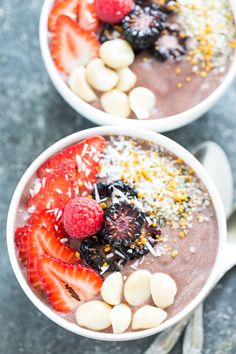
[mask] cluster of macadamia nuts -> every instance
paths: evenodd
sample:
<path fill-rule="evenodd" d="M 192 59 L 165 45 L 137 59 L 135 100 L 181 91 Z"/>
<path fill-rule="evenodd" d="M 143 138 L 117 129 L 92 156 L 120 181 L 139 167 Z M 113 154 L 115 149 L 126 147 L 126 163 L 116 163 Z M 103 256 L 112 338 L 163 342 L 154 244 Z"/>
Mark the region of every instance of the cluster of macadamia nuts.
<path fill-rule="evenodd" d="M 167 315 L 164 309 L 170 306 L 174 303 L 174 299 L 177 292 L 177 287 L 175 281 L 168 275 L 164 273 L 156 273 L 152 274 L 146 270 L 137 270 L 130 275 L 125 282 L 121 273 L 117 272 L 113 273 L 106 278 L 101 288 L 101 294 L 103 301 L 97 300 L 87 302 L 78 307 L 76 314 L 76 321 L 79 325 L 95 331 L 99 331 L 104 330 L 112 326 L 113 333 L 124 333 L 130 326 L 134 330 L 139 330 L 151 328 L 158 326 L 166 319 Z M 151 297 L 153 305 L 144 305 Z M 133 314 L 131 310 L 132 306 L 137 308 Z"/>
<path fill-rule="evenodd" d="M 155 94 L 150 90 L 144 87 L 138 87 L 134 88 L 137 78 L 135 74 L 129 67 L 135 59 L 135 55 L 131 47 L 128 42 L 122 39 L 115 39 L 105 42 L 100 46 L 99 57 L 94 59 L 89 62 L 86 68 L 82 66 L 77 67 L 71 74 L 69 78 L 69 86 L 72 91 L 83 100 L 90 103 L 97 99 L 95 90 L 101 92 L 100 102 L 105 112 L 125 118 L 129 117 L 132 109 L 138 119 L 147 119 L 155 106 L 156 102 Z"/>

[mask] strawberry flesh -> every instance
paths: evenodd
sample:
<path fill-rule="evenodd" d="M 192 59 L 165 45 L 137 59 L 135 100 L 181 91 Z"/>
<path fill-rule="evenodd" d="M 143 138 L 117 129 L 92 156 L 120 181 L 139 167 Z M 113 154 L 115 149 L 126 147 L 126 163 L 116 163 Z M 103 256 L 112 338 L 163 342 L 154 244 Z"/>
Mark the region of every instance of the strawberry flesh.
<path fill-rule="evenodd" d="M 80 0 L 80 4 L 78 8 L 78 13 L 79 25 L 84 29 L 90 31 L 97 31 L 99 27 L 99 20 L 95 7 L 94 0 Z"/>
<path fill-rule="evenodd" d="M 76 68 L 80 65 L 86 66 L 92 59 L 97 57 L 100 44 L 95 34 L 85 30 L 79 26 L 77 22 L 69 17 L 64 15 L 60 15 L 57 21 L 56 28 L 52 39 L 51 46 L 51 54 L 55 64 L 59 71 L 67 75 L 68 75 Z"/>
<path fill-rule="evenodd" d="M 28 279 L 34 288 L 42 289 L 42 285 L 40 279 L 39 279 L 37 270 L 35 266 L 35 262 L 38 256 L 45 254 L 49 255 L 58 259 L 65 262 L 74 264 L 79 262 L 79 258 L 76 256 L 76 252 L 71 248 L 61 243 L 57 232 L 49 231 L 43 226 L 36 225 L 31 227 L 29 237 L 28 272 Z"/>
<path fill-rule="evenodd" d="M 76 309 L 81 301 L 88 301 L 90 300 L 99 293 L 103 280 L 94 270 L 80 265 L 75 265 L 67 264 L 52 258 L 44 255 L 38 258 L 36 264 L 39 276 L 49 301 L 55 310 L 59 312 L 66 313 L 70 312 Z"/>
<path fill-rule="evenodd" d="M 52 8 L 48 18 L 48 27 L 49 31 L 54 32 L 56 29 L 57 19 L 58 21 L 59 16 L 64 15 L 70 16 L 72 19 L 76 18 L 78 10 L 79 4 L 79 0 L 61 0 L 56 2 Z"/>

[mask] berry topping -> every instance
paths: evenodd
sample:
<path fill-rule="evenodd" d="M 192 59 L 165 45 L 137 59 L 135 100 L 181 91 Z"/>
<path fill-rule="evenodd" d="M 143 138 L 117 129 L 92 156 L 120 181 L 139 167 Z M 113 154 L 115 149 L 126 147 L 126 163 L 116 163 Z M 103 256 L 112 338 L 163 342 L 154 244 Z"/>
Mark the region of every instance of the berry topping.
<path fill-rule="evenodd" d="M 103 221 L 103 210 L 97 202 L 90 198 L 79 197 L 71 200 L 67 205 L 64 212 L 64 224 L 65 230 L 67 234 L 74 238 L 82 239 L 89 236 L 96 234 L 101 228 Z"/>
<path fill-rule="evenodd" d="M 65 74 L 70 74 L 74 69 L 80 65 L 87 65 L 90 60 L 98 56 L 99 42 L 94 34 L 81 28 L 77 22 L 69 17 L 62 14 L 58 19 L 55 30 L 55 34 L 52 39 L 51 48 L 51 52 L 54 62 L 58 69 Z"/>
<path fill-rule="evenodd" d="M 136 5 L 132 12 L 131 12 L 122 20 L 122 24 L 124 31 L 125 38 L 127 39 L 135 50 L 142 50 L 150 47 L 157 38 L 164 25 L 164 21 L 166 20 L 166 16 L 161 10 L 160 6 L 154 4 L 149 5 L 142 6 Z"/>
<path fill-rule="evenodd" d="M 45 209 L 39 212 L 36 212 L 32 214 L 29 220 L 29 224 L 32 225 L 36 225 L 45 227 L 48 231 L 53 232 L 57 231 L 56 232 L 63 237 L 64 233 L 65 233 L 64 228 L 62 222 L 62 213 L 60 213 L 58 209 L 55 213 Z"/>
<path fill-rule="evenodd" d="M 116 203 L 110 206 L 107 210 L 105 214 L 105 223 L 103 228 L 102 233 L 104 240 L 111 244 L 118 245 L 123 244 L 128 245 L 134 240 L 141 235 L 141 230 L 144 223 L 144 218 L 142 214 L 139 210 L 128 203 L 124 201 L 119 202 L 121 203 Z"/>
<path fill-rule="evenodd" d="M 114 23 L 118 23 L 133 9 L 134 5 L 134 4 L 133 0 L 105 0 L 107 1 L 101 0 L 95 0 L 95 6 L 98 16 L 102 21 L 113 24 Z"/>
<path fill-rule="evenodd" d="M 39 289 L 42 289 L 42 285 L 38 277 L 37 270 L 35 266 L 35 262 L 38 256 L 46 254 L 58 259 L 67 263 L 78 263 L 79 259 L 76 255 L 76 251 L 60 242 L 60 239 L 57 232 L 48 231 L 45 227 L 36 225 L 31 227 L 29 235 L 28 264 L 28 279 L 32 286 Z"/>
<path fill-rule="evenodd" d="M 110 40 L 116 39 L 122 37 L 123 31 L 123 29 L 121 25 L 119 24 L 115 25 L 107 24 L 109 23 L 104 23 L 100 33 L 99 38 L 100 42 L 103 43 Z"/>
<path fill-rule="evenodd" d="M 151 50 L 156 58 L 160 60 L 160 61 L 171 60 L 180 60 L 185 55 L 187 51 L 186 42 L 187 38 L 185 37 L 181 37 L 180 34 L 179 28 L 173 25 L 171 25 L 169 26 L 163 30 L 158 38 L 155 42 Z"/>
<path fill-rule="evenodd" d="M 48 18 L 48 27 L 49 31 L 53 32 L 56 30 L 56 26 L 58 18 L 62 15 L 66 15 L 74 19 L 76 18 L 78 9 L 79 1 L 80 0 L 59 0 L 61 1 L 56 1 L 53 7 L 52 8 Z"/>
<path fill-rule="evenodd" d="M 39 192 L 33 196 L 29 198 L 28 203 L 28 207 L 31 208 L 31 207 L 35 208 L 37 212 L 39 212 L 45 209 L 55 210 L 56 209 L 64 209 L 65 205 L 69 202 L 72 197 L 73 199 L 73 180 L 64 174 L 59 174 L 55 173 L 50 176 L 50 178 L 46 178 L 45 183 L 41 187 Z"/>
<path fill-rule="evenodd" d="M 137 195 L 137 191 L 129 186 L 128 184 L 120 180 L 118 180 L 108 184 L 101 182 L 95 185 L 95 187 L 93 191 L 93 196 L 97 201 L 109 198 L 111 198 L 113 192 L 116 190 L 120 191 L 123 194 L 128 198 L 136 197 Z"/>
<path fill-rule="evenodd" d="M 38 258 L 36 264 L 39 276 L 49 301 L 55 310 L 59 312 L 66 313 L 73 311 L 78 307 L 80 301 L 87 301 L 98 295 L 103 281 L 103 279 L 93 270 L 80 265 L 72 265 L 64 263 L 60 261 L 44 255 Z"/>
<path fill-rule="evenodd" d="M 29 228 L 28 226 L 24 226 L 22 227 L 18 227 L 15 232 L 15 243 L 18 250 L 18 255 L 20 262 L 22 262 L 23 265 L 27 265 L 28 259 L 28 248 L 29 232 Z"/>
<path fill-rule="evenodd" d="M 47 177 L 52 173 L 58 173 L 62 172 L 75 179 L 78 179 L 79 189 L 80 194 L 84 191 L 88 190 L 90 185 L 95 183 L 98 171 L 99 165 L 100 160 L 103 154 L 105 147 L 105 141 L 103 137 L 99 136 L 93 136 L 82 141 L 77 144 L 70 146 L 59 153 L 52 157 L 48 160 L 40 167 L 38 171 L 38 175 L 40 178 Z"/>
<path fill-rule="evenodd" d="M 79 23 L 80 27 L 88 31 L 94 31 L 98 30 L 99 25 L 99 21 L 95 7 L 94 0 L 80 0 L 80 4 L 78 8 L 79 9 L 78 13 Z"/>

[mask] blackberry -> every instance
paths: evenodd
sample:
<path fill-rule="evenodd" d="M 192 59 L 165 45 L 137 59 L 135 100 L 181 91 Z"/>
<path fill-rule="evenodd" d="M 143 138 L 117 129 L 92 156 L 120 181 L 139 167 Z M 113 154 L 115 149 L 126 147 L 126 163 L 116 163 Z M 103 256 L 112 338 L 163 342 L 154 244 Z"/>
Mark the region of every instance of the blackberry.
<path fill-rule="evenodd" d="M 134 50 L 141 50 L 146 49 L 152 45 L 157 38 L 161 30 L 163 29 L 166 18 L 166 14 L 162 11 L 160 6 L 156 4 L 149 4 L 142 6 L 136 5 L 132 11 L 122 20 L 122 26 L 124 30 L 124 34 L 125 38 L 129 41 Z"/>
<path fill-rule="evenodd" d="M 114 189 L 115 188 L 119 190 L 123 193 L 124 193 L 126 197 L 136 197 L 138 192 L 127 184 L 120 180 L 118 180 L 108 184 L 107 184 L 103 182 L 98 183 L 96 186 L 100 199 L 103 199 L 110 198 Z M 94 188 L 92 195 L 96 200 L 96 193 Z"/>
<path fill-rule="evenodd" d="M 123 29 L 121 25 L 117 24 L 118 25 L 113 25 L 105 23 L 104 24 L 101 31 L 99 35 L 99 39 L 101 43 L 103 43 L 109 40 L 117 39 L 118 38 L 122 37 L 123 31 Z"/>
<path fill-rule="evenodd" d="M 131 243 L 133 241 L 140 236 L 142 231 L 142 227 L 144 224 L 144 217 L 142 213 L 136 208 L 131 205 L 125 201 L 121 201 L 120 203 L 116 203 L 110 206 L 107 210 L 105 214 L 105 218 L 104 227 L 101 232 L 102 236 L 106 242 L 116 247 L 122 245 L 128 247 Z"/>
<path fill-rule="evenodd" d="M 80 247 L 80 251 L 82 256 L 85 260 L 87 264 L 100 273 L 110 272 L 117 271 L 121 270 L 122 265 L 128 260 L 128 256 L 120 252 L 117 253 L 110 245 L 106 245 L 103 241 L 99 236 L 93 236 L 83 240 Z"/>
<path fill-rule="evenodd" d="M 180 35 L 180 31 L 177 25 L 169 25 L 163 30 L 151 49 L 151 51 L 156 58 L 161 61 L 172 60 L 181 60 L 182 57 L 186 54 L 187 50 L 186 42 L 188 37 L 184 37 Z"/>

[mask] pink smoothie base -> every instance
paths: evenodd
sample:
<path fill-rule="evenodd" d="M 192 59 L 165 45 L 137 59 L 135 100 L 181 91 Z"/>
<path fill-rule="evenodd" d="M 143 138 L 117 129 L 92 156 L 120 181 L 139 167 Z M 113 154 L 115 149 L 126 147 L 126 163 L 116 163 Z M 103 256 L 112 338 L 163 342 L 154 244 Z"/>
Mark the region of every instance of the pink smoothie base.
<path fill-rule="evenodd" d="M 39 156 L 29 167 L 21 179 L 14 193 L 9 210 L 7 224 L 7 243 L 10 261 L 17 280 L 25 293 L 34 305 L 44 314 L 53 321 L 62 327 L 76 334 L 95 339 L 111 341 L 119 341 L 132 340 L 149 336 L 162 331 L 168 328 L 178 322 L 193 310 L 206 296 L 212 288 L 218 276 L 224 249 L 226 237 L 226 223 L 224 211 L 220 197 L 210 177 L 200 163 L 186 150 L 178 144 L 166 137 L 150 131 L 138 128 L 134 128 L 106 126 L 85 130 L 71 135 L 59 141 L 50 147 Z M 16 252 L 14 240 L 14 234 L 17 223 L 17 212 L 24 203 L 25 199 L 25 194 L 28 189 L 30 184 L 35 176 L 36 172 L 40 165 L 50 157 L 66 147 L 86 138 L 97 134 L 100 135 L 125 135 L 134 138 L 138 138 L 147 140 L 163 146 L 168 150 L 181 158 L 193 169 L 208 191 L 212 201 L 216 214 L 219 238 L 216 259 L 206 283 L 196 296 L 188 305 L 175 315 L 156 328 L 134 332 L 129 332 L 121 334 L 103 333 L 91 331 L 80 327 L 74 323 L 72 323 L 63 318 L 55 312 L 33 292 L 26 280 L 19 264 Z"/>
<path fill-rule="evenodd" d="M 41 51 L 45 66 L 49 76 L 52 82 L 59 93 L 70 106 L 76 111 L 91 121 L 99 125 L 125 125 L 128 127 L 139 127 L 160 132 L 168 131 L 182 127 L 194 121 L 208 111 L 212 106 L 216 104 L 226 91 L 236 75 L 236 54 L 228 71 L 220 85 L 205 99 L 200 103 L 196 105 L 192 108 L 180 113 L 174 115 L 156 119 L 142 120 L 121 118 L 107 113 L 85 102 L 73 93 L 63 80 L 60 74 L 55 66 L 51 57 L 48 38 L 48 15 L 55 0 L 45 0 L 42 9 L 39 28 L 39 35 Z M 236 1 L 230 0 L 233 12 L 236 20 Z"/>

